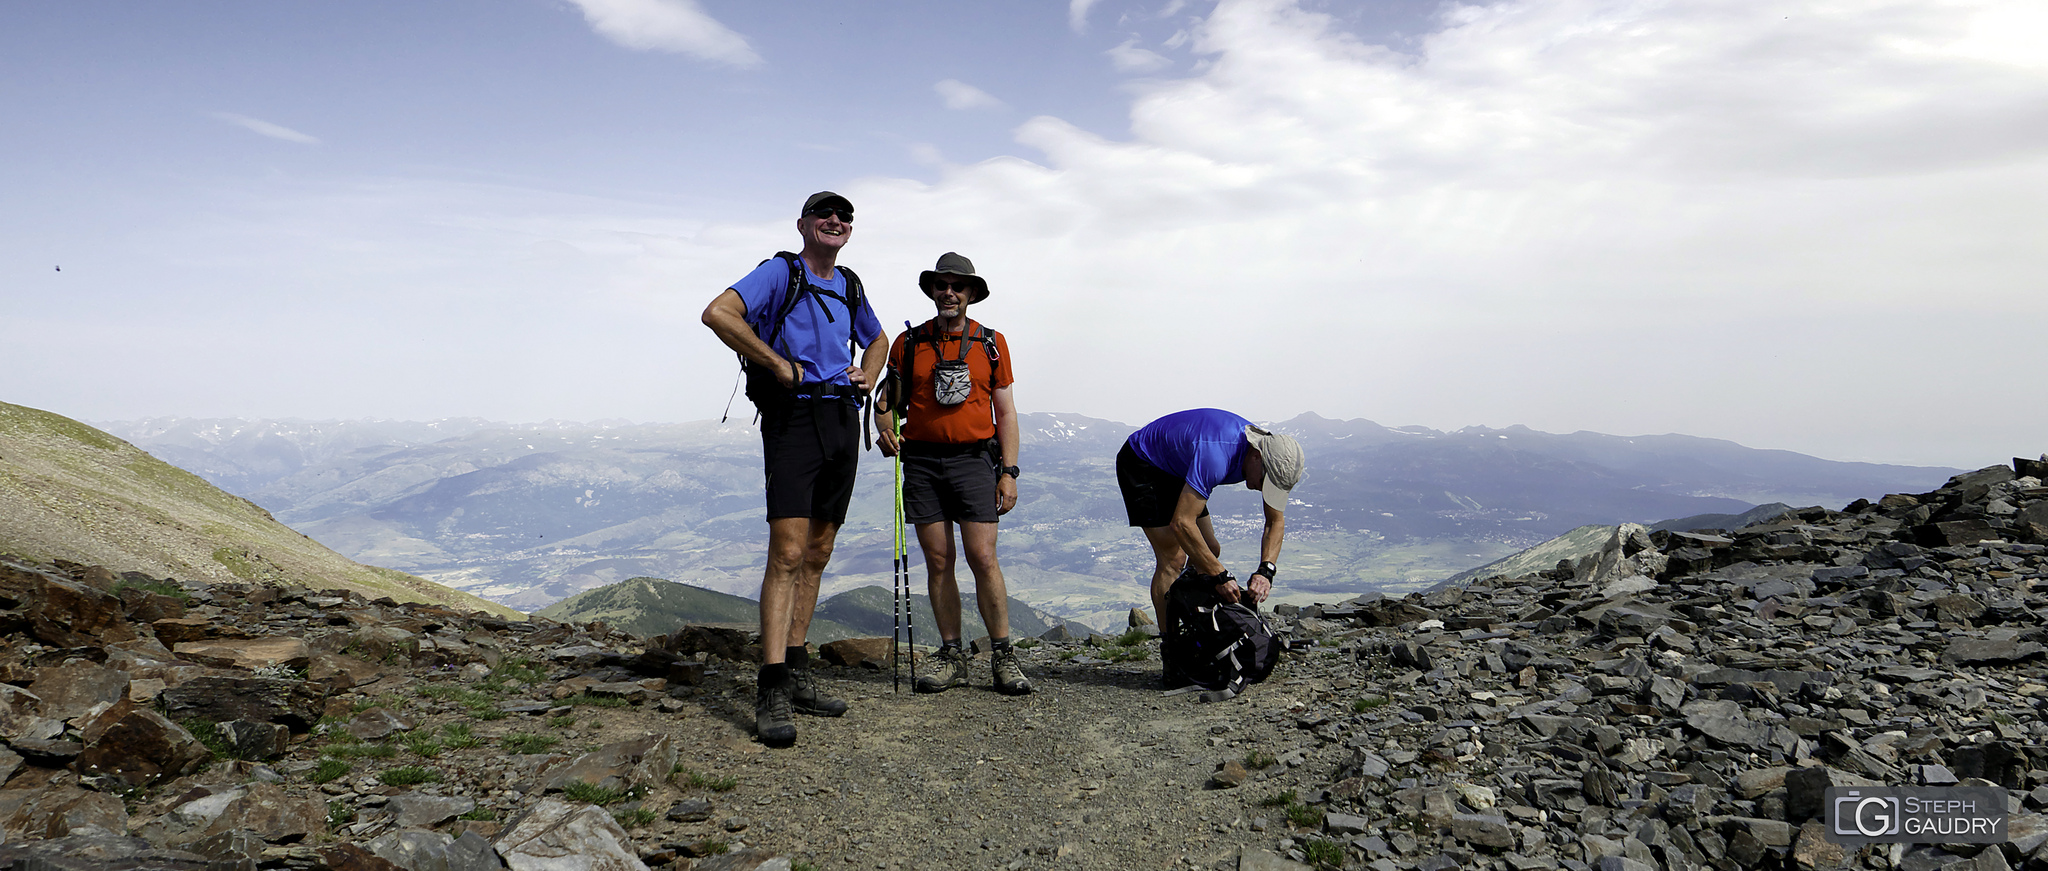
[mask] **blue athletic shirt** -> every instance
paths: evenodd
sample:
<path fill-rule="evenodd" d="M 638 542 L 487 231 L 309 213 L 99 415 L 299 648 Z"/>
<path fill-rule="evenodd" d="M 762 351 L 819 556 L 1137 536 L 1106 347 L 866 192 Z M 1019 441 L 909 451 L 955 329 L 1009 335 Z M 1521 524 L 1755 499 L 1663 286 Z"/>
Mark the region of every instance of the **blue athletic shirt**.
<path fill-rule="evenodd" d="M 1242 483 L 1245 479 L 1242 466 L 1245 452 L 1250 446 L 1243 429 L 1252 422 L 1238 415 L 1218 409 L 1202 408 L 1169 414 L 1148 424 L 1129 437 L 1128 442 L 1140 458 L 1165 471 L 1179 476 L 1202 498 L 1207 499 L 1217 485 Z"/>
<path fill-rule="evenodd" d="M 855 363 L 849 348 L 846 304 L 820 294 L 811 294 L 791 309 L 775 342 L 774 351 L 803 365 L 805 383 L 850 384 L 846 369 Z M 745 319 L 758 336 L 765 338 L 773 327 L 771 322 L 789 290 L 789 265 L 781 258 L 773 256 L 732 286 L 746 306 Z M 864 295 L 857 316 L 855 334 L 862 350 L 883 333 L 880 323 Z M 844 296 L 848 282 L 843 273 L 835 267 L 831 280 L 821 280 L 799 260 L 813 286 Z M 829 306 L 831 319 L 824 314 Z"/>

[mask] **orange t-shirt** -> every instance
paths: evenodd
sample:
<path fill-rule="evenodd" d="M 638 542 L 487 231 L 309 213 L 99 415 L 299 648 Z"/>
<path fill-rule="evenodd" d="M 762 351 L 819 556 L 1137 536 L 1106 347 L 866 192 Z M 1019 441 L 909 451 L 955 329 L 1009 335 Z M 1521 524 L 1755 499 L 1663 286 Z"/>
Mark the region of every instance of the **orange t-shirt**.
<path fill-rule="evenodd" d="M 932 383 L 933 367 L 940 358 L 951 360 L 961 355 L 962 337 L 972 335 L 979 324 L 969 318 L 963 333 L 941 333 L 935 341 L 920 341 L 912 360 L 914 371 L 907 374 L 908 399 L 904 413 L 903 437 L 910 440 L 955 444 L 962 444 L 990 439 L 996 435 L 991 384 L 991 361 L 983 342 L 967 342 L 965 360 L 973 386 L 967 398 L 956 406 L 939 405 Z M 996 347 L 998 359 L 994 363 L 994 388 L 1007 387 L 1014 381 L 1006 340 L 1000 332 L 989 330 L 989 338 Z M 906 341 L 915 333 L 938 329 L 930 322 L 899 334 L 891 345 L 890 368 L 900 370 Z"/>

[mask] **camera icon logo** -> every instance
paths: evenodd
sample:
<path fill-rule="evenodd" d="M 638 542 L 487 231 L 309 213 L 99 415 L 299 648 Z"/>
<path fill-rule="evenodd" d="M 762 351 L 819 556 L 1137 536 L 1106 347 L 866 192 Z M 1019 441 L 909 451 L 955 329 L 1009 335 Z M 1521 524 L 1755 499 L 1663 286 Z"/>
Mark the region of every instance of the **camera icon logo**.
<path fill-rule="evenodd" d="M 1851 790 L 1834 799 L 1833 832 L 1838 836 L 1882 837 L 1900 835 L 1903 815 L 1900 800 L 1897 796 L 1863 795 L 1857 790 Z"/>

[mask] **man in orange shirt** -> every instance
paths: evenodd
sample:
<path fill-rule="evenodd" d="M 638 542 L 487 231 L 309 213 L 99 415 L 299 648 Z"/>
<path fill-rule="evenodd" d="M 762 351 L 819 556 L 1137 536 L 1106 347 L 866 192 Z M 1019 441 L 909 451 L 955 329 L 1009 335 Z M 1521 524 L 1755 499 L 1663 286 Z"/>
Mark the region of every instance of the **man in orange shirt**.
<path fill-rule="evenodd" d="M 919 692 L 939 692 L 969 683 L 970 659 L 962 647 L 961 605 L 955 570 L 955 522 L 975 581 L 980 613 L 991 635 L 993 688 L 1008 695 L 1027 695 L 1032 689 L 1009 638 L 1006 588 L 996 553 L 998 517 L 1017 504 L 1019 431 L 1011 390 L 1013 376 L 1005 337 L 967 318 L 967 307 L 988 297 L 989 289 L 968 259 L 950 251 L 920 277 L 920 288 L 935 302 L 936 317 L 896 337 L 888 364 L 897 390 L 882 428 L 881 444 L 884 455 L 902 454 L 905 515 L 914 527 L 928 570 L 928 590 L 942 642 L 935 667 L 918 677 L 915 687 Z M 895 417 L 903 415 L 901 443 L 895 437 Z"/>

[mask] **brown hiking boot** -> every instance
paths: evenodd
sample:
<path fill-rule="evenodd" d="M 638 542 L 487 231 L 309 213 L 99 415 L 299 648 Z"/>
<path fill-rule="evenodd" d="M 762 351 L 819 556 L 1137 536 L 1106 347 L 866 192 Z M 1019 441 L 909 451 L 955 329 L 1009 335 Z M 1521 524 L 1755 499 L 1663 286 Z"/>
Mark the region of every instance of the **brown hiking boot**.
<path fill-rule="evenodd" d="M 970 660 L 964 650 L 957 646 L 943 646 L 934 660 L 931 669 L 918 677 L 914 687 L 918 692 L 935 693 L 957 686 L 966 686 L 970 683 L 969 672 Z"/>
<path fill-rule="evenodd" d="M 1032 692 L 1033 686 L 1021 669 L 1017 652 L 1012 646 L 994 650 L 992 654 L 993 686 L 996 690 L 1006 695 L 1024 695 Z"/>

